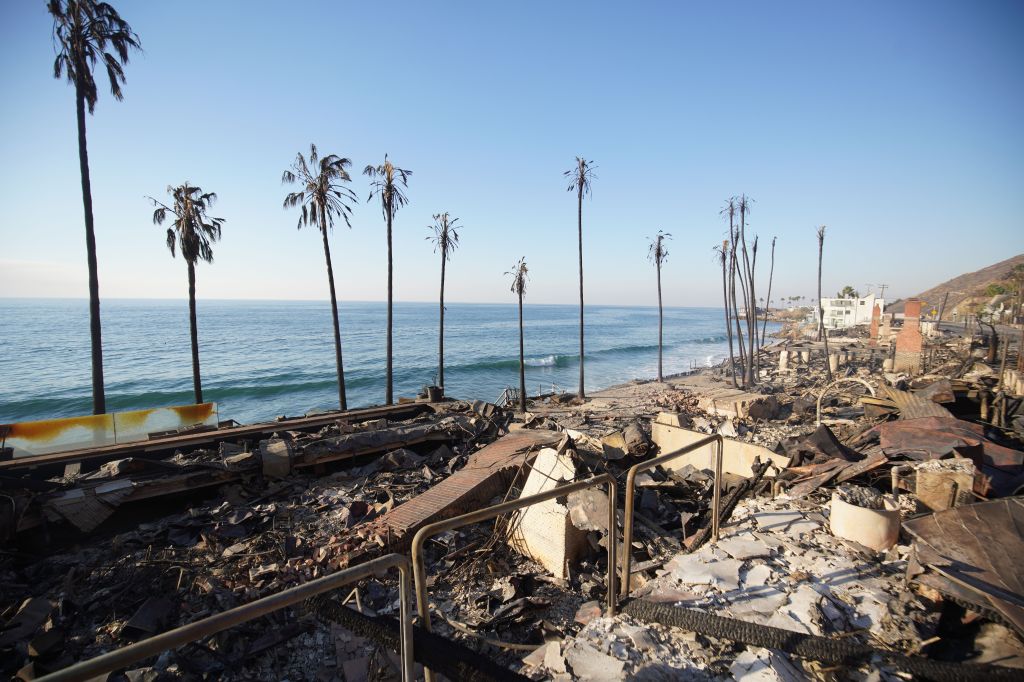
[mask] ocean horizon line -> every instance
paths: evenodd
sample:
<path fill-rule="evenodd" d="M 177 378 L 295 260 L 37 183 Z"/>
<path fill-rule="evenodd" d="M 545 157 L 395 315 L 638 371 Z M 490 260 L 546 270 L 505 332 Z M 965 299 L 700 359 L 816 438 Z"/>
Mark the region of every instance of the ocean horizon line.
<path fill-rule="evenodd" d="M 257 298 L 207 298 L 197 297 L 196 302 L 223 303 L 329 303 L 329 299 L 295 299 L 283 298 L 279 299 Z M 158 298 L 140 297 L 101 297 L 101 303 L 106 302 L 187 303 L 188 298 L 162 297 Z M 88 297 L 17 297 L 0 295 L 0 302 L 32 302 L 39 301 L 62 302 L 89 302 Z M 636 308 L 658 309 L 658 305 L 588 302 L 583 307 Z M 446 301 L 444 305 L 469 305 L 474 306 L 517 305 L 515 300 L 509 301 Z M 663 310 L 685 310 L 689 309 L 706 310 L 720 309 L 721 305 L 663 305 Z M 577 302 L 561 303 L 538 303 L 524 300 L 524 307 L 579 307 Z M 386 305 L 387 300 L 339 299 L 339 306 L 346 303 Z M 408 304 L 437 306 L 438 300 L 395 300 L 393 304 Z"/>

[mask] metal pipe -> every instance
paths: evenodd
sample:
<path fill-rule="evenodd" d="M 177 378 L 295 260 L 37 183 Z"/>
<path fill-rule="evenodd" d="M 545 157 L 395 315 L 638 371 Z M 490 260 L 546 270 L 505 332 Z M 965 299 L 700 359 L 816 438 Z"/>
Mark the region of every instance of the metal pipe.
<path fill-rule="evenodd" d="M 628 470 L 626 480 L 624 527 L 623 532 L 623 571 L 621 583 L 621 598 L 625 598 L 629 592 L 631 564 L 631 548 L 633 532 L 634 501 L 635 493 L 635 479 L 637 474 L 715 442 L 718 446 L 715 465 L 714 488 L 712 506 L 712 524 L 713 540 L 718 541 L 718 519 L 720 508 L 720 495 L 724 439 L 719 433 L 702 439 L 682 448 L 635 465 Z"/>
<path fill-rule="evenodd" d="M 606 472 L 584 480 L 557 487 L 547 491 L 478 510 L 449 519 L 436 522 L 422 527 L 413 538 L 411 552 L 417 610 L 421 620 L 420 625 L 428 632 L 432 631 L 429 609 L 424 554 L 424 543 L 430 537 L 446 531 L 477 523 L 542 502 L 565 496 L 571 493 L 605 484 L 608 489 L 608 575 L 607 582 L 608 604 L 608 615 L 615 616 L 616 598 L 616 546 L 617 542 L 616 523 L 617 496 L 614 477 Z M 427 682 L 433 682 L 433 673 L 426 667 L 424 671 Z"/>
<path fill-rule="evenodd" d="M 185 625 L 73 665 L 40 678 L 40 682 L 78 682 L 88 680 L 99 675 L 112 672 L 160 653 L 204 638 L 322 593 L 332 591 L 352 582 L 380 573 L 390 568 L 398 568 L 400 585 L 400 629 L 403 682 L 413 682 L 412 632 L 408 609 L 409 575 L 409 559 L 403 555 L 389 554 L 359 565 L 351 567 L 206 618 Z"/>

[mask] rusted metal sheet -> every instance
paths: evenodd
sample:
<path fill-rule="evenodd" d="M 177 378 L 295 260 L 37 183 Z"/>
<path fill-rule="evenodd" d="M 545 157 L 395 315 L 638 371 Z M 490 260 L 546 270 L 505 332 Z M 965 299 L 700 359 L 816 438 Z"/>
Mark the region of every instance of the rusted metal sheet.
<path fill-rule="evenodd" d="M 918 419 L 883 423 L 873 429 L 878 433 L 881 450 L 888 456 L 901 455 L 922 461 L 959 455 L 971 459 L 990 484 L 975 489 L 982 494 L 993 492 L 998 495 L 1016 494 L 1024 484 L 1024 452 L 1000 445 L 987 439 L 984 426 L 954 418 L 929 417 Z"/>
<path fill-rule="evenodd" d="M 885 385 L 883 389 L 887 396 L 900 410 L 900 419 L 908 420 L 929 417 L 954 417 L 950 411 L 932 401 L 930 397 L 896 389 Z"/>
<path fill-rule="evenodd" d="M 7 425 L 6 447 L 11 448 L 14 459 L 147 440 L 151 433 L 173 431 L 191 427 L 208 426 L 216 427 L 218 423 L 217 407 L 215 403 L 198 404 L 56 419 L 16 423 Z"/>
<path fill-rule="evenodd" d="M 982 608 L 996 611 L 1024 635 L 1024 564 L 1020 560 L 1024 555 L 1024 499 L 1014 497 L 984 503 L 962 506 L 907 521 L 902 526 L 916 539 L 915 552 L 929 584 L 948 594 L 968 599 Z"/>

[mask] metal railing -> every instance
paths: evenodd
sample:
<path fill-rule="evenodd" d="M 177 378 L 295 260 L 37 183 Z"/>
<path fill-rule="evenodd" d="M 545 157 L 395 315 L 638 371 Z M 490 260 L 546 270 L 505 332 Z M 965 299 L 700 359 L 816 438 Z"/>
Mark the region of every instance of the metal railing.
<path fill-rule="evenodd" d="M 316 595 L 334 590 L 361 579 L 375 575 L 391 568 L 399 569 L 400 595 L 400 650 L 403 682 L 413 682 L 412 625 L 409 610 L 409 559 L 403 555 L 390 554 L 367 562 L 276 593 L 252 602 L 174 629 L 73 665 L 40 678 L 40 682 L 84 681 L 99 675 L 112 672 L 160 653 L 201 639 L 288 606 L 296 604 Z"/>
<path fill-rule="evenodd" d="M 416 604 L 422 627 L 429 632 L 431 628 L 423 544 L 430 537 L 440 533 L 483 521 L 542 502 L 565 496 L 571 493 L 605 484 L 608 489 L 608 576 L 607 581 L 608 615 L 614 615 L 616 604 L 616 517 L 617 497 L 614 477 L 605 473 L 581 481 L 560 486 L 544 492 L 510 501 L 445 520 L 426 525 L 417 532 L 412 541 L 412 564 L 415 582 Z M 425 669 L 426 681 L 432 682 L 433 674 L 429 669 Z"/>
<path fill-rule="evenodd" d="M 717 542 L 719 531 L 719 519 L 721 500 L 721 486 L 724 438 L 716 433 L 682 448 L 635 465 L 628 470 L 626 481 L 625 506 L 623 537 L 623 571 L 621 585 L 621 598 L 628 596 L 630 583 L 635 487 L 635 477 L 640 472 L 645 471 L 678 457 L 716 442 L 718 443 L 714 474 L 712 509 L 712 539 Z"/>

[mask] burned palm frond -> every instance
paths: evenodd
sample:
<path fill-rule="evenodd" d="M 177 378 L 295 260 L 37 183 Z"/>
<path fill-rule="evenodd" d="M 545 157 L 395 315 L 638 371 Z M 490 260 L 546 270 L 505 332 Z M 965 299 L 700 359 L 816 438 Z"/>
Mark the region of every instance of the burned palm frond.
<path fill-rule="evenodd" d="M 406 205 L 408 200 L 403 191 L 407 185 L 408 177 L 412 175 L 412 171 L 399 168 L 393 165 L 386 154 L 383 163 L 377 166 L 367 165 L 364 169 L 363 174 L 371 178 L 371 190 L 368 196 L 368 201 L 378 198 L 381 203 L 382 212 L 386 220 L 391 221 L 398 209 Z"/>
<path fill-rule="evenodd" d="M 91 0 L 50 0 L 46 6 L 53 19 L 52 35 L 56 54 L 53 70 L 54 78 L 65 77 L 68 83 L 74 85 L 92 114 L 98 98 L 98 90 L 92 70 L 100 61 L 106 71 L 112 96 L 119 101 L 123 99 L 122 85 L 126 82 L 123 66 L 129 62 L 130 49 L 142 50 L 138 36 L 110 4 Z"/>
<path fill-rule="evenodd" d="M 155 225 L 162 226 L 168 216 L 172 216 L 171 227 L 167 229 L 166 244 L 173 257 L 177 249 L 189 264 L 194 265 L 199 259 L 209 263 L 213 261 L 212 244 L 220 239 L 224 218 L 210 217 L 208 211 L 216 201 L 217 195 L 212 192 L 203 193 L 202 188 L 185 183 L 176 187 L 168 185 L 167 192 L 172 198 L 172 205 L 165 204 L 152 197 L 147 197 L 155 207 L 152 219 Z"/>
<path fill-rule="evenodd" d="M 298 220 L 297 229 L 310 224 L 324 232 L 333 227 L 335 217 L 341 217 L 350 228 L 351 203 L 359 201 L 353 191 L 344 184 L 351 181 L 348 169 L 351 165 L 350 159 L 331 154 L 320 157 L 315 144 L 310 144 L 309 161 L 299 152 L 291 168 L 282 173 L 282 184 L 299 184 L 302 188 L 285 196 L 284 208 L 301 207 L 301 212 Z"/>

